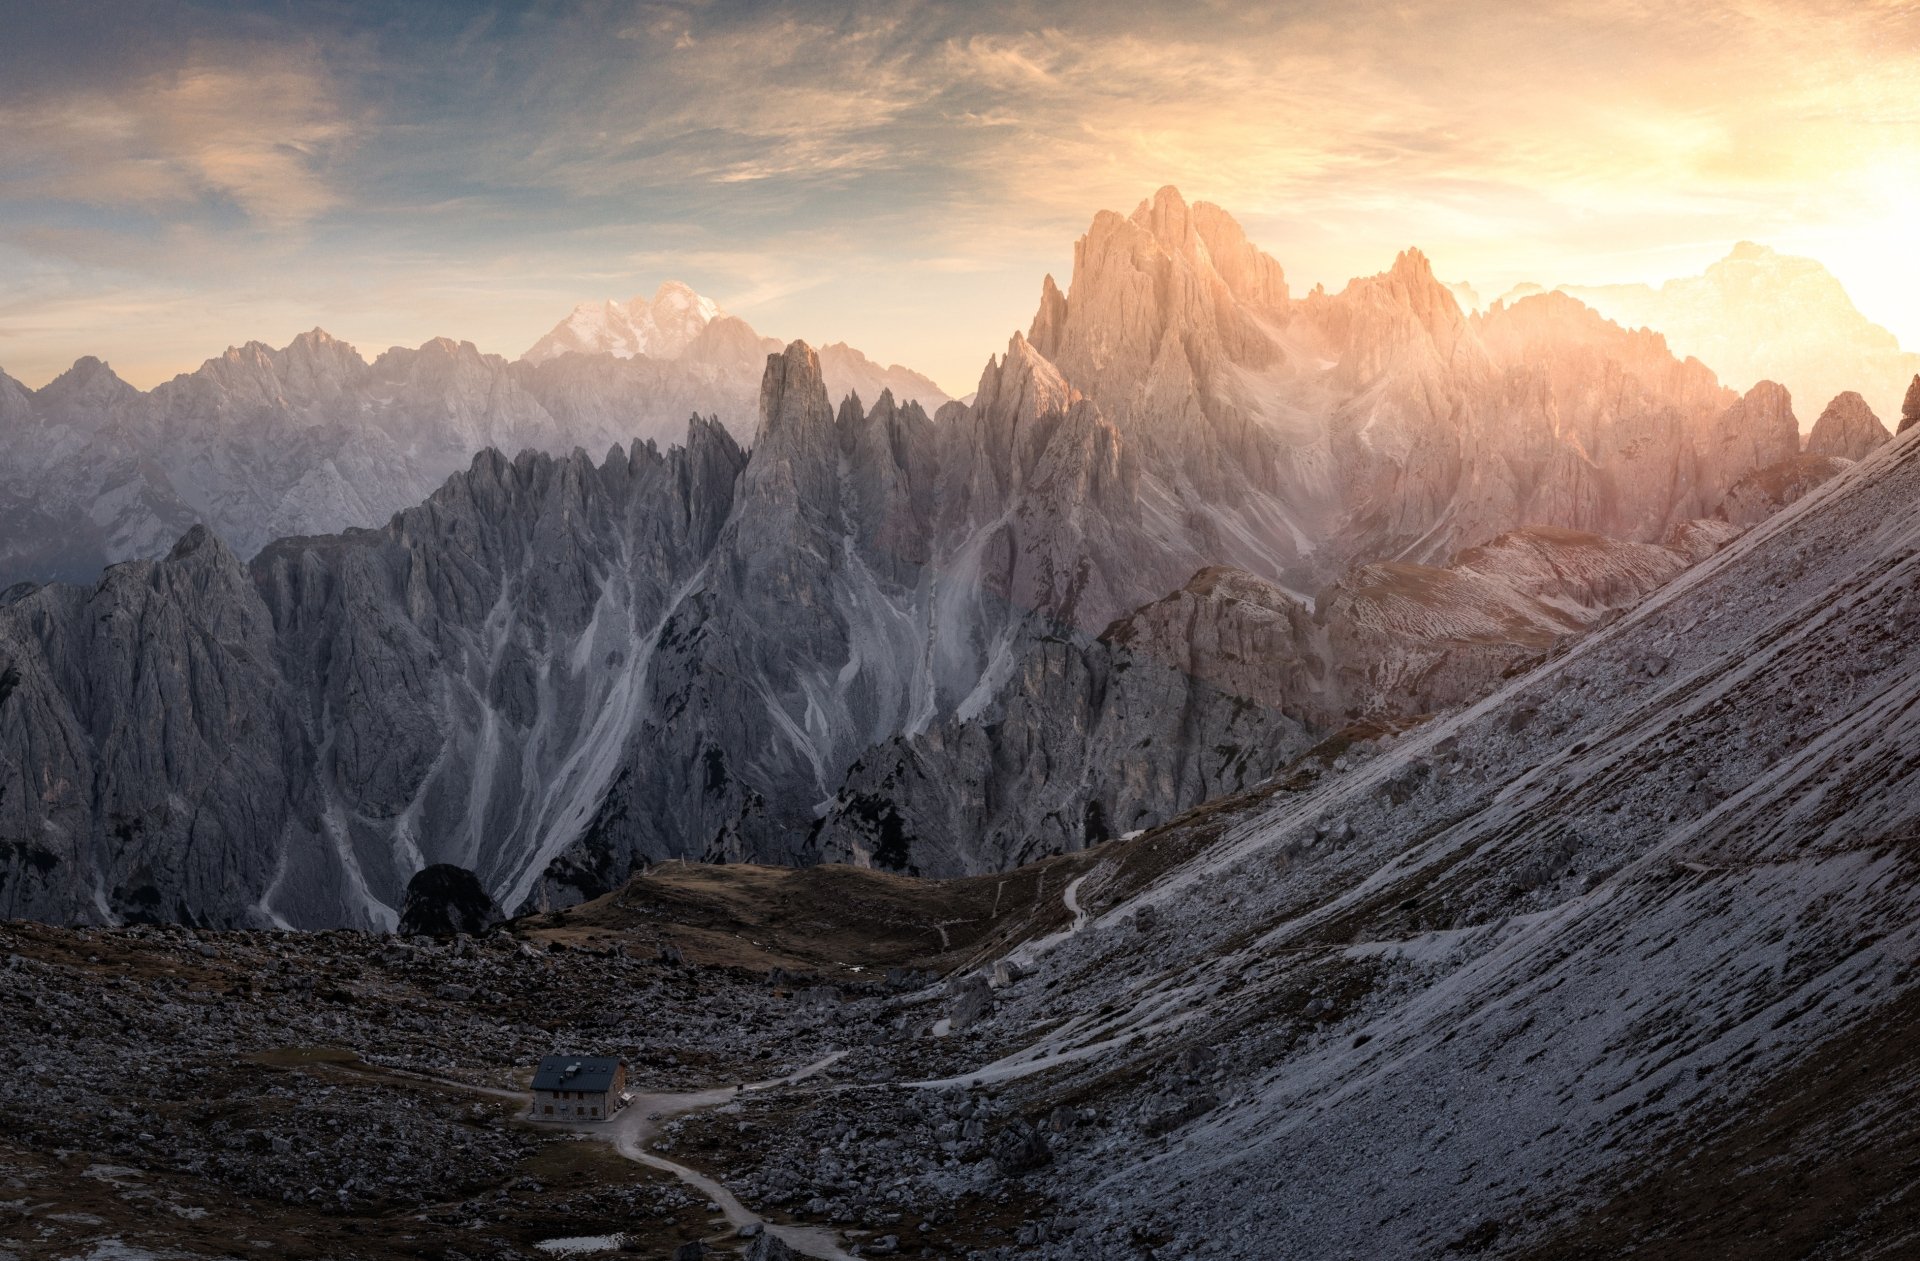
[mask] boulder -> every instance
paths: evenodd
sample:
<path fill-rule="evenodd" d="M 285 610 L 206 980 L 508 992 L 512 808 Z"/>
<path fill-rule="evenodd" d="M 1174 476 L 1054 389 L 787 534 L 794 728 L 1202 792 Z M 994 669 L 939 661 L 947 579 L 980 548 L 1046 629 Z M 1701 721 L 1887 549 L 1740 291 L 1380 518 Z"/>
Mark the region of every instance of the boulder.
<path fill-rule="evenodd" d="M 990 1016 L 994 1008 L 994 1000 L 991 986 L 986 978 L 977 974 L 967 978 L 960 985 L 949 1014 L 951 1031 L 958 1032 Z"/>
<path fill-rule="evenodd" d="M 746 1253 L 746 1261 L 797 1261 L 798 1254 L 782 1240 L 770 1232 L 763 1232 L 756 1237 Z"/>
<path fill-rule="evenodd" d="M 1015 1176 L 1044 1166 L 1052 1162 L 1051 1148 L 1044 1134 L 1023 1120 L 1015 1120 L 1002 1129 L 991 1143 L 991 1157 L 1002 1175 Z"/>
<path fill-rule="evenodd" d="M 473 871 L 453 864 L 433 864 L 419 871 L 408 883 L 398 929 L 401 933 L 447 936 L 459 933 L 478 934 L 486 932 L 506 918 Z"/>

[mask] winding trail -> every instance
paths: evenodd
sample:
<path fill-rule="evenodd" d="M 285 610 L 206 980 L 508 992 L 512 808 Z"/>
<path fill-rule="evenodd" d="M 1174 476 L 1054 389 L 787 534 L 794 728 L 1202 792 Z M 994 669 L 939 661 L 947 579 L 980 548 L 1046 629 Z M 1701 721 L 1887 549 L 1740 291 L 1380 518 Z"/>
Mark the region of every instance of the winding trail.
<path fill-rule="evenodd" d="M 749 1210 L 723 1184 L 705 1174 L 651 1151 L 647 1145 L 667 1119 L 723 1105 L 747 1093 L 794 1084 L 819 1074 L 848 1054 L 840 1049 L 782 1078 L 698 1091 L 636 1093 L 629 1104 L 609 1120 L 600 1122 L 546 1121 L 524 1113 L 524 1119 L 543 1128 L 563 1129 L 609 1143 L 625 1158 L 672 1175 L 716 1203 L 733 1229 L 757 1225 L 802 1255 L 822 1261 L 857 1261 L 840 1247 L 837 1233 L 828 1228 L 772 1223 Z M 968 1073 L 941 1079 L 898 1083 L 912 1090 L 1010 1080 L 1100 1053 L 1180 1022 L 1174 1020 L 1133 1030 L 1113 1038 L 1070 1048 L 1061 1048 L 1055 1039 L 1073 1029 L 1071 1024 L 1037 1044 Z M 1078 900 L 1079 888 L 1098 867 L 1071 880 L 1062 891 L 1062 904 L 1072 917 L 1068 927 L 1025 944 L 1008 957 L 1026 963 L 1086 928 L 1092 917 Z M 397 1074 L 526 1104 L 527 1093 L 400 1069 L 386 1069 Z M 851 1088 L 871 1088 L 872 1083 L 859 1083 Z"/>
<path fill-rule="evenodd" d="M 1071 935 L 1082 930 L 1088 921 L 1089 913 L 1081 907 L 1078 901 L 1078 890 L 1080 885 L 1092 872 L 1087 872 L 1070 881 L 1063 891 L 1062 900 L 1065 907 L 1074 917 L 1066 934 Z"/>
<path fill-rule="evenodd" d="M 623 1157 L 671 1174 L 717 1203 L 730 1225 L 736 1229 L 756 1223 L 802 1255 L 827 1261 L 854 1261 L 851 1255 L 840 1248 L 836 1234 L 829 1229 L 771 1223 L 749 1210 L 722 1184 L 698 1171 L 652 1152 L 646 1145 L 663 1121 L 673 1116 L 722 1105 L 745 1093 L 793 1084 L 814 1076 L 842 1058 L 847 1052 L 838 1050 L 784 1078 L 694 1092 L 636 1093 L 631 1103 L 607 1122 L 568 1125 L 576 1132 L 611 1142 Z"/>
<path fill-rule="evenodd" d="M 1073 918 L 1067 927 L 1041 938 L 1025 943 L 1009 954 L 1008 958 L 1024 965 L 1031 964 L 1036 957 L 1083 930 L 1090 921 L 1090 913 L 1081 907 L 1078 898 L 1079 887 L 1101 868 L 1097 866 L 1068 882 L 1062 894 L 1062 904 Z"/>

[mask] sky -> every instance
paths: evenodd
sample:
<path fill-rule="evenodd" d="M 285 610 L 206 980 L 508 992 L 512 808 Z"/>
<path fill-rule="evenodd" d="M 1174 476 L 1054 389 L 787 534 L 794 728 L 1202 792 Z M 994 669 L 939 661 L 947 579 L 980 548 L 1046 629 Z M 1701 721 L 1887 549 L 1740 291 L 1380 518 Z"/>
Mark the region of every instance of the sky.
<path fill-rule="evenodd" d="M 919 367 L 955 394 L 971 389 L 986 358 L 1032 318 L 1043 274 L 1069 275 L 1073 242 L 1099 209 L 1128 210 L 1164 183 L 1225 207 L 1282 263 L 1296 292 L 1382 270 L 1408 244 L 1425 249 L 1440 274 L 1494 295 L 1519 282 L 1606 284 L 1695 274 L 1745 238 L 1826 262 L 1868 316 L 1920 345 L 1920 0 L 1673 0 L 1135 4 L 1106 0 L 763 4 L 713 0 L 504 4 L 295 0 L 260 4 L 0 0 L 0 368 L 34 387 L 91 353 L 143 388 L 249 339 L 279 345 L 318 325 L 372 353 L 446 334 L 515 357 L 580 301 L 652 293 L 663 279 L 682 279 L 769 335 L 850 342 L 878 360 Z"/>

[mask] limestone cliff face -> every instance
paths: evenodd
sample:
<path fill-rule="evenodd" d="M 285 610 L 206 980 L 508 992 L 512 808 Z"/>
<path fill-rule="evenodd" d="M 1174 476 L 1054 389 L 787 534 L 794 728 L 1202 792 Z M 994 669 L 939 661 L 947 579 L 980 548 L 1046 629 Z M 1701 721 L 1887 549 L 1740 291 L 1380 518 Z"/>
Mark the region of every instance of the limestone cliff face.
<path fill-rule="evenodd" d="M 310 765 L 314 750 L 277 676 L 272 617 L 237 558 L 203 528 L 195 528 L 164 559 L 116 566 L 94 588 L 48 587 L 19 596 L 0 612 L 0 900 L 8 914 L 67 920 L 130 918 L 199 921 L 223 919 L 233 890 L 269 888 L 286 849 L 320 842 L 308 781 L 289 775 L 289 767 Z"/>
<path fill-rule="evenodd" d="M 1697 434 L 1736 400 L 1696 361 L 1675 359 L 1658 333 L 1620 328 L 1562 294 L 1544 294 L 1509 305 L 1497 303 L 1475 326 L 1502 370 L 1508 393 L 1521 392 L 1524 406 L 1495 405 L 1489 431 L 1491 452 L 1500 453 L 1519 496 L 1518 513 L 1524 519 L 1641 540 L 1657 539 L 1675 522 L 1702 516 L 1713 504 L 1700 482 Z"/>
<path fill-rule="evenodd" d="M 1189 504 L 1230 553 L 1212 557 L 1304 587 L 1332 581 L 1352 562 L 1391 557 L 1427 564 L 1522 525 L 1546 524 L 1653 542 L 1678 523 L 1710 514 L 1734 479 L 1787 454 L 1774 431 L 1787 410 L 1784 396 L 1763 391 L 1744 410 L 1698 361 L 1677 359 L 1657 333 L 1620 329 L 1564 294 L 1542 294 L 1469 318 L 1418 250 L 1404 251 L 1385 274 L 1356 280 L 1340 292 L 1291 297 L 1278 264 L 1251 246 L 1226 212 L 1163 190 L 1128 216 L 1100 214 L 1076 248 L 1073 278 L 1065 293 L 1048 278 L 1027 340 L 1070 387 L 1096 403 L 1144 469 L 1147 487 Z"/>
<path fill-rule="evenodd" d="M 622 878 L 634 862 L 671 856 L 801 862 L 816 811 L 865 748 L 948 715 L 978 710 L 1047 636 L 1100 625 L 1181 583 L 1203 551 L 1145 508 L 1137 469 L 1113 427 L 1018 339 L 988 373 L 979 402 L 935 424 L 916 405 L 830 406 L 818 355 L 800 342 L 768 357 L 751 456 L 714 420 L 693 421 L 682 446 L 612 448 L 604 458 L 483 451 L 464 472 L 381 529 L 280 539 L 244 566 L 199 527 L 170 559 L 113 569 L 99 585 L 17 592 L 0 616 L 8 670 L 20 680 L 0 704 L 0 738 L 14 742 L 0 790 L 15 867 L 0 884 L 8 913 L 107 918 L 156 912 L 246 923 L 390 925 L 412 873 L 434 862 L 468 867 L 507 909 L 587 896 Z M 189 870 L 148 870 L 124 830 L 125 817 L 165 814 L 209 791 L 237 822 L 214 834 L 220 811 L 190 813 L 201 839 L 163 838 Z M 103 738 L 123 710 L 204 731 L 191 756 L 123 768 Z M 439 380 L 454 418 L 473 387 L 456 346 L 404 367 Z M 143 668 L 110 668 L 94 604 L 137 610 L 120 652 L 152 657 Z M 257 728 L 279 733 L 223 764 L 221 749 Z M 206 789 L 195 777 L 224 764 L 239 783 Z M 102 776 L 125 780 L 126 812 L 99 785 Z M 236 677 L 231 695 L 208 681 Z"/>
<path fill-rule="evenodd" d="M 1091 641 L 1054 634 L 1027 646 L 994 698 L 978 712 L 893 738 L 860 755 L 818 825 L 811 843 L 820 857 L 937 875 L 974 872 L 1081 847 L 1159 823 L 1208 798 L 1257 786 L 1317 743 L 1354 720 L 1413 717 L 1477 699 L 1509 674 L 1643 598 L 1695 559 L 1675 548 L 1545 528 L 1507 534 L 1438 568 L 1395 561 L 1362 566 L 1310 604 L 1263 579 L 1227 567 L 1203 570 L 1177 591 L 1120 619 Z"/>
<path fill-rule="evenodd" d="M 1312 719 L 1294 710 L 1322 666 L 1301 650 L 1317 639 L 1309 608 L 1271 583 L 1237 571 L 1210 568 L 1167 597 L 1123 618 L 1094 640 L 1043 634 L 1021 645 L 1016 664 L 986 708 L 880 744 L 860 755 L 810 841 L 817 856 L 933 875 L 983 870 L 1097 843 L 1164 818 L 1209 796 L 1250 786 L 1312 743 Z"/>
<path fill-rule="evenodd" d="M 1799 430 L 1786 389 L 1771 382 L 1761 382 L 1715 420 L 1703 436 L 1701 453 L 1702 485 L 1709 499 L 1716 500 L 1738 480 L 1757 469 L 1772 465 L 1800 453 Z"/>
<path fill-rule="evenodd" d="M 1063 296 L 1049 276 L 1027 340 L 1095 402 L 1123 436 L 1199 493 L 1237 498 L 1247 484 L 1268 485 L 1274 454 L 1257 425 L 1251 400 L 1243 396 L 1238 374 L 1267 370 L 1286 358 L 1268 325 L 1285 320 L 1290 304 L 1280 265 L 1250 245 L 1234 220 L 1214 206 L 1190 206 L 1169 186 L 1125 217 L 1104 211 L 1076 246 L 1071 293 Z"/>

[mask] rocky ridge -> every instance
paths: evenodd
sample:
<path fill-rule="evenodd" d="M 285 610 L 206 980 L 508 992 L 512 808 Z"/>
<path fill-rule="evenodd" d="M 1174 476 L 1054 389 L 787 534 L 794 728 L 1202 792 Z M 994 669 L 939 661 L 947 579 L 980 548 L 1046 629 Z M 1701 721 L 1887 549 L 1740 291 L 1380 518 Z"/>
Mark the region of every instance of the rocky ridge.
<path fill-rule="evenodd" d="M 1691 564 L 1694 558 L 1676 548 L 1538 527 L 1511 533 L 1461 554 L 1445 569 L 1391 561 L 1357 567 L 1311 604 L 1257 576 L 1218 566 L 1200 572 L 1181 589 L 1120 619 L 1091 641 L 1055 637 L 1036 644 L 998 695 L 979 713 L 881 743 L 861 756 L 817 825 L 814 841 L 822 857 L 932 875 L 959 874 L 1092 845 L 1159 824 L 1194 804 L 1267 783 L 1310 749 L 1352 727 L 1411 721 L 1475 700 L 1508 676 L 1636 603 Z"/>
<path fill-rule="evenodd" d="M 350 346 L 315 328 L 281 349 L 249 342 L 143 394 L 91 357 L 36 392 L 0 374 L 0 521 L 12 526 L 0 540 L 0 589 L 20 579 L 90 581 L 110 562 L 161 556 L 189 526 L 205 523 L 245 558 L 276 538 L 375 525 L 424 499 L 481 450 L 567 452 L 677 438 L 691 415 L 715 416 L 743 442 L 751 436 L 765 357 L 779 345 L 725 314 L 701 322 L 704 298 L 664 285 L 647 336 L 605 347 L 560 345 L 515 364 L 444 337 L 416 349 L 393 348 L 368 363 Z M 881 367 L 841 344 L 823 355 L 823 369 L 838 395 L 857 390 L 873 397 L 890 387 L 933 408 L 947 400 L 932 382 L 906 369 Z"/>
<path fill-rule="evenodd" d="M 1556 295 L 1468 319 L 1415 251 L 1383 275 L 1299 299 L 1224 213 L 1164 191 L 1129 217 L 1098 217 L 1067 293 L 1048 284 L 1032 330 L 987 363 L 973 402 L 928 413 L 889 394 L 834 403 L 821 358 L 799 342 L 764 359 L 751 452 L 715 420 L 695 420 L 682 447 L 618 444 L 603 458 L 490 451 L 381 529 L 279 539 L 245 564 L 210 531 L 191 530 L 165 559 L 114 567 L 93 587 L 15 588 L 1 611 L 0 907 L 49 918 L 390 927 L 412 874 L 441 861 L 471 869 L 506 910 L 572 902 L 616 886 L 639 864 L 668 857 L 803 862 L 845 854 L 934 871 L 975 871 L 1142 827 L 1273 769 L 1273 754 L 1374 710 L 1448 705 L 1651 588 L 1656 575 L 1725 541 L 1699 522 L 1716 492 L 1798 450 L 1789 399 L 1770 385 L 1733 400 L 1704 370 Z M 655 361 L 566 355 L 513 369 L 448 342 L 367 364 L 317 334 L 285 352 L 239 351 L 182 387 L 244 401 L 244 382 L 294 382 L 316 399 L 411 381 L 434 398 L 451 441 L 478 442 L 503 416 L 538 423 L 544 375 L 586 365 L 601 383 L 571 398 L 583 417 Z M 914 743 L 948 742 L 963 762 L 940 774 L 1002 803 L 1009 826 L 988 845 L 953 845 L 949 805 L 928 805 L 926 837 L 896 826 L 910 812 L 873 787 Z M 997 757 L 1004 718 L 1074 696 L 1062 756 Z M 1198 594 L 1188 625 L 1136 613 L 1221 565 L 1242 575 Z M 1117 644 L 1102 633 L 1133 617 L 1141 692 L 1103 686 Z M 95 373 L 62 386 L 91 407 L 139 407 L 138 397 Z M 1297 677 L 1259 679 L 1228 656 L 1270 647 Z M 1118 794 L 1099 786 L 1122 749 L 1142 749 Z M 1194 722 L 1169 728 L 1157 700 L 1181 697 Z M 1594 557 L 1619 587 L 1603 595 L 1581 568 Z M 1231 585 L 1268 594 L 1229 604 Z M 728 328 L 715 316 L 688 345 Z"/>

